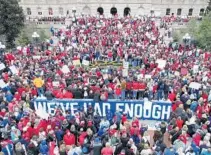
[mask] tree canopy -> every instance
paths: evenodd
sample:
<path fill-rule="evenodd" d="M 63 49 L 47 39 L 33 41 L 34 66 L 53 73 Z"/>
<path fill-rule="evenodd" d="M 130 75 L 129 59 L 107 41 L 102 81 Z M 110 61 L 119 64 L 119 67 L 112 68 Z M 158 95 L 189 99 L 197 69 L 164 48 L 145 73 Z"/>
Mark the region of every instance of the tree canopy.
<path fill-rule="evenodd" d="M 15 47 L 15 43 L 14 43 L 16 36 L 17 38 L 19 34 L 24 25 L 24 15 L 23 10 L 19 5 L 17 0 L 0 0 L 0 35 L 4 35 L 6 40 L 6 46 L 7 48 L 11 48 Z"/>
<path fill-rule="evenodd" d="M 207 13 L 211 12 L 211 0 L 209 0 L 209 2 L 206 10 L 206 14 L 209 14 Z"/>
<path fill-rule="evenodd" d="M 211 21 L 210 23 L 211 19 L 211 11 L 210 13 L 203 17 L 202 21 L 198 24 L 198 26 L 194 27 L 196 28 L 191 30 L 195 30 L 190 33 L 192 33 L 194 38 L 197 42 L 197 45 L 202 48 L 205 49 L 210 50 L 211 52 Z"/>

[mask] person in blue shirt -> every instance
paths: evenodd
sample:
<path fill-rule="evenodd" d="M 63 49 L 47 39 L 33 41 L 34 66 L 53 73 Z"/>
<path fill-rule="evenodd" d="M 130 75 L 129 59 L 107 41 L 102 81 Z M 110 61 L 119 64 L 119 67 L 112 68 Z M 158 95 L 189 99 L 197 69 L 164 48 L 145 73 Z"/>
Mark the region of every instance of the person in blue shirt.
<path fill-rule="evenodd" d="M 57 141 L 58 142 L 59 142 L 63 139 L 64 131 L 60 129 L 56 126 L 55 129 L 55 134 Z"/>
<path fill-rule="evenodd" d="M 41 155 L 48 155 L 49 151 L 49 148 L 46 141 L 44 140 L 42 141 L 41 142 L 39 147 L 39 151 Z"/>
<path fill-rule="evenodd" d="M 176 155 L 177 154 L 174 148 L 172 147 L 168 148 L 165 148 L 164 153 L 162 154 L 167 155 Z"/>
<path fill-rule="evenodd" d="M 3 151 L 4 155 L 13 155 L 13 145 L 12 144 L 9 144 L 5 145 L 2 149 L 2 153 Z"/>
<path fill-rule="evenodd" d="M 203 149 L 200 155 L 211 155 L 211 147 L 209 147 L 209 148 L 203 151 Z"/>
<path fill-rule="evenodd" d="M 109 110 L 107 110 L 106 114 L 106 118 L 111 124 L 111 122 L 113 118 L 113 113 Z"/>
<path fill-rule="evenodd" d="M 13 100 L 13 96 L 9 90 L 5 96 L 7 102 L 11 102 Z"/>

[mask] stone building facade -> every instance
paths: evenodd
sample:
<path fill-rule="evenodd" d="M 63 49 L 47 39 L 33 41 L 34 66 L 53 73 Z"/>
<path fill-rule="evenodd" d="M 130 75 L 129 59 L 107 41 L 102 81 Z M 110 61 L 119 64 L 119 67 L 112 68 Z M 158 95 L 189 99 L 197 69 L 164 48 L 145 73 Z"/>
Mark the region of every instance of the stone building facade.
<path fill-rule="evenodd" d="M 203 14 L 208 4 L 208 0 L 19 0 L 19 4 L 22 6 L 24 11 L 27 16 L 32 18 L 37 17 L 48 17 L 57 16 L 55 17 L 71 15 L 74 9 L 76 10 L 76 14 L 85 14 L 96 15 L 98 10 L 106 16 L 110 16 L 112 12 L 113 13 L 117 12 L 118 16 L 122 16 L 126 13 L 130 12 L 130 15 L 134 16 L 137 15 L 149 15 L 153 14 L 157 16 L 173 15 L 182 16 L 198 16 Z"/>

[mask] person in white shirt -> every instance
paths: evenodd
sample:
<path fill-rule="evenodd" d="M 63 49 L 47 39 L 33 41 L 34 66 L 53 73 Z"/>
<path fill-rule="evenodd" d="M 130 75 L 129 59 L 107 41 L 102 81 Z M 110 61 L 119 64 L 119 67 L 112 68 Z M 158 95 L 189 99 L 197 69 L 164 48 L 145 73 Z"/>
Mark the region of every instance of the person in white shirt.
<path fill-rule="evenodd" d="M 72 148 L 68 151 L 68 155 L 77 155 L 75 154 L 79 155 L 82 155 L 82 149 L 81 148 L 76 146 L 72 146 Z"/>

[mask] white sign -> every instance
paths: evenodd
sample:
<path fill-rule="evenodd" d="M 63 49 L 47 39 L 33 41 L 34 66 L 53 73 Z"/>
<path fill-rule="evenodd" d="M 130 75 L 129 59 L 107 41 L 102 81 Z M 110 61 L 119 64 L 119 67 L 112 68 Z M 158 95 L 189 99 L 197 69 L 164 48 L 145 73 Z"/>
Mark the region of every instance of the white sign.
<path fill-rule="evenodd" d="M 122 71 L 122 75 L 123 77 L 127 77 L 128 75 L 128 69 L 123 69 Z"/>
<path fill-rule="evenodd" d="M 201 88 L 201 84 L 196 82 L 191 82 L 189 86 L 190 88 L 197 89 L 197 90 Z"/>
<path fill-rule="evenodd" d="M 83 60 L 82 63 L 83 65 L 88 66 L 89 66 L 89 61 L 85 60 Z"/>
<path fill-rule="evenodd" d="M 54 87 L 58 87 L 60 83 L 58 82 L 60 81 L 53 81 L 52 83 Z"/>
<path fill-rule="evenodd" d="M 19 72 L 17 68 L 13 65 L 14 66 L 11 66 L 9 67 L 12 73 L 14 74 L 18 74 Z"/>
<path fill-rule="evenodd" d="M 62 68 L 62 72 L 65 74 L 69 73 L 70 71 L 67 65 L 64 65 Z"/>
<path fill-rule="evenodd" d="M 42 119 L 44 119 L 48 120 L 49 116 L 49 114 L 45 112 L 43 108 L 40 108 L 36 110 L 36 112 L 37 116 L 38 116 Z"/>
<path fill-rule="evenodd" d="M 40 56 L 33 56 L 33 59 L 40 59 L 42 57 Z"/>
<path fill-rule="evenodd" d="M 145 79 L 151 79 L 152 76 L 150 75 L 145 75 Z"/>
<path fill-rule="evenodd" d="M 6 68 L 5 64 L 4 63 L 0 63 L 0 70 L 2 70 Z"/>
<path fill-rule="evenodd" d="M 124 69 L 128 69 L 129 67 L 129 62 L 123 61 L 123 67 Z"/>
<path fill-rule="evenodd" d="M 199 67 L 198 65 L 194 65 L 193 68 L 193 72 L 194 74 L 198 73 Z"/>
<path fill-rule="evenodd" d="M 155 62 L 158 64 L 158 68 L 163 69 L 166 65 L 166 60 L 160 59 L 159 59 Z"/>
<path fill-rule="evenodd" d="M 143 74 L 139 74 L 138 76 L 137 74 L 137 79 L 139 80 L 143 78 L 145 76 Z"/>

